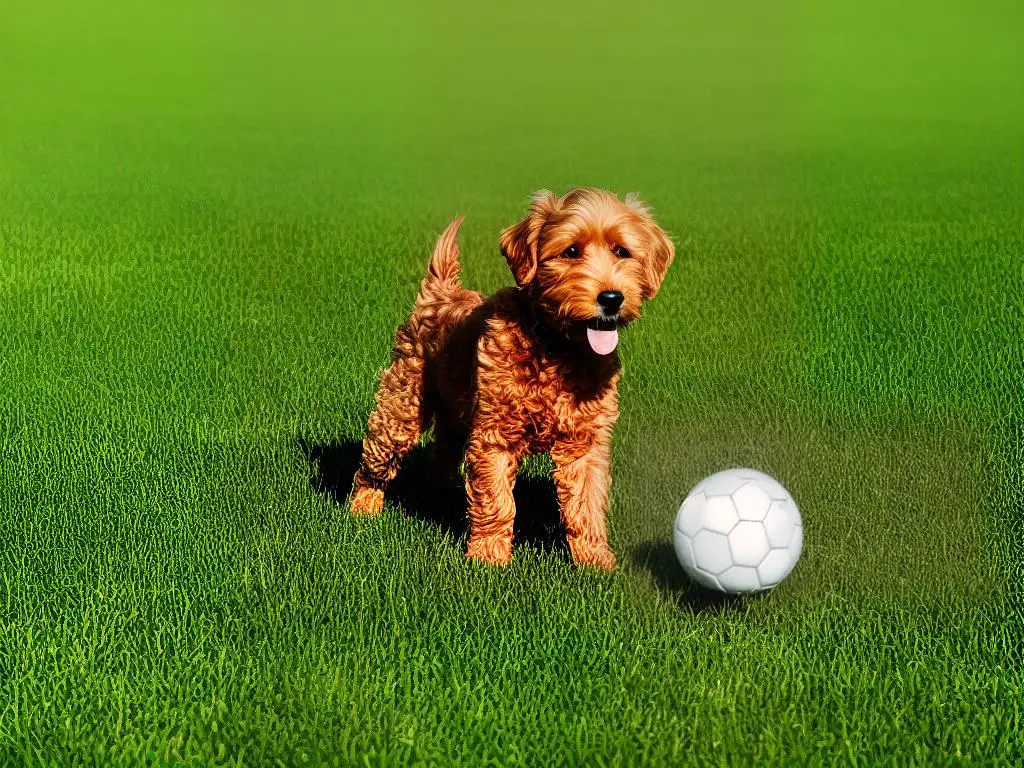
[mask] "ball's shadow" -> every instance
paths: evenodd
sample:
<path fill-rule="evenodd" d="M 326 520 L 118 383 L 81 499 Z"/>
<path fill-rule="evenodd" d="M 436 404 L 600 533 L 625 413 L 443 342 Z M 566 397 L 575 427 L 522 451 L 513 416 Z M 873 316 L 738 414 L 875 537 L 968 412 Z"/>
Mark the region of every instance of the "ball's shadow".
<path fill-rule="evenodd" d="M 385 500 L 397 506 L 407 516 L 435 525 L 455 540 L 462 540 L 468 531 L 467 501 L 464 487 L 456 482 L 438 479 L 433 444 L 415 448 L 403 461 L 400 471 L 385 491 Z M 514 491 L 517 510 L 513 533 L 514 545 L 524 544 L 571 559 L 560 519 L 554 483 L 550 479 L 519 475 Z M 362 443 L 354 440 L 325 444 L 316 444 L 300 439 L 299 446 L 314 470 L 311 479 L 312 486 L 340 506 L 346 505 L 355 473 L 361 461 Z"/>
<path fill-rule="evenodd" d="M 642 543 L 631 550 L 632 559 L 635 564 L 649 572 L 659 587 L 669 595 L 681 610 L 694 613 L 720 613 L 736 611 L 742 607 L 746 598 L 741 595 L 732 595 L 708 589 L 691 580 L 686 574 L 679 562 L 671 540 L 655 540 Z"/>

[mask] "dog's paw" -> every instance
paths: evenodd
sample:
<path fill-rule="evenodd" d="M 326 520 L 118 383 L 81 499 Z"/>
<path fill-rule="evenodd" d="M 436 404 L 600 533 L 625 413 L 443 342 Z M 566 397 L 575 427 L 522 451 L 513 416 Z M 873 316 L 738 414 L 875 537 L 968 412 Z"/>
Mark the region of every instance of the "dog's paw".
<path fill-rule="evenodd" d="M 586 548 L 578 547 L 571 547 L 574 560 L 578 565 L 595 567 L 607 572 L 613 571 L 616 566 L 616 557 L 613 551 L 606 545 Z"/>
<path fill-rule="evenodd" d="M 350 499 L 350 513 L 357 516 L 373 516 L 378 514 L 383 508 L 384 497 L 383 490 L 367 487 L 363 487 L 355 490 Z"/>
<path fill-rule="evenodd" d="M 471 538 L 468 544 L 466 554 L 469 559 L 474 559 L 494 565 L 505 565 L 511 562 L 512 556 L 512 543 L 510 537 L 488 537 L 484 538 Z"/>

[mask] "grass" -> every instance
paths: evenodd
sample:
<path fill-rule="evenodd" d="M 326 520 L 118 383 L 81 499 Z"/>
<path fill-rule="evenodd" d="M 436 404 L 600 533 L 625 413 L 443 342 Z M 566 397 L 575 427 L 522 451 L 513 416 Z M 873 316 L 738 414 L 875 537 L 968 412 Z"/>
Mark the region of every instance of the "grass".
<path fill-rule="evenodd" d="M 141 9 L 109 2 L 85 9 L 47 4 L 0 12 L 0 590 L 0 763 L 23 765 L 753 765 L 1012 765 L 1024 754 L 1020 667 L 1024 437 L 1023 113 L 1012 95 L 1024 65 L 1018 8 L 994 3 L 940 8 L 837 7 L 572 9 L 345 11 L 317 5 Z M 495 570 L 466 562 L 458 502 L 416 494 L 429 469 L 429 446 L 414 456 L 379 520 L 351 520 L 342 501 L 392 332 L 409 308 L 434 237 L 457 212 L 468 215 L 462 237 L 467 284 L 487 291 L 509 282 L 494 237 L 520 214 L 530 190 L 580 183 L 641 191 L 681 249 L 661 294 L 623 339 L 622 415 L 616 436 L 610 532 L 622 567 L 611 576 L 576 569 L 559 543 L 542 459 L 521 477 L 519 540 L 512 566 Z M 707 473 L 735 464 L 759 466 L 784 481 L 802 508 L 806 527 L 804 559 L 772 594 L 717 601 L 686 582 L 670 550 L 670 522 L 685 491 Z"/>

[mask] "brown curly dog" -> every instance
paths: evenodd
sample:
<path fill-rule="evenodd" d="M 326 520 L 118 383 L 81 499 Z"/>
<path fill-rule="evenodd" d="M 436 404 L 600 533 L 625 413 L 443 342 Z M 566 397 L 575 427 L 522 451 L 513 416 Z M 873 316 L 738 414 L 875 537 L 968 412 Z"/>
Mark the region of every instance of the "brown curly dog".
<path fill-rule="evenodd" d="M 535 194 L 526 219 L 500 233 L 500 247 L 518 284 L 486 298 L 461 286 L 456 237 L 462 218 L 454 220 L 438 240 L 411 316 L 397 331 L 390 368 L 383 372 L 349 503 L 353 514 L 374 515 L 381 510 L 385 485 L 395 476 L 400 462 L 433 423 L 445 472 L 456 476 L 463 454 L 471 525 L 467 556 L 502 565 L 511 559 L 515 509 L 513 487 L 521 459 L 535 453 L 550 452 L 562 519 L 574 561 L 612 570 L 616 557 L 608 545 L 605 515 L 610 486 L 609 463 L 611 431 L 617 418 L 618 330 L 639 317 L 641 302 L 654 297 L 674 257 L 675 247 L 639 200 L 592 188 L 577 188 L 558 198 L 546 189 Z"/>

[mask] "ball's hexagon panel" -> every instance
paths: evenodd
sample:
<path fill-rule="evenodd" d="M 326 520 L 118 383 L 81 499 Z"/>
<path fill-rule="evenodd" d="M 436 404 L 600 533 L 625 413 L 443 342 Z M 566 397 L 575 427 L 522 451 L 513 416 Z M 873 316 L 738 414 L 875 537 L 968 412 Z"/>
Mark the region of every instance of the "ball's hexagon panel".
<path fill-rule="evenodd" d="M 771 548 L 762 522 L 750 521 L 740 521 L 729 534 L 729 543 L 734 565 L 755 567 L 763 560 Z"/>
<path fill-rule="evenodd" d="M 792 540 L 789 545 L 788 550 L 793 561 L 795 563 L 802 553 L 803 537 L 803 524 L 796 526 Z"/>
<path fill-rule="evenodd" d="M 714 474 L 705 479 L 702 483 L 704 492 L 708 497 L 722 495 L 730 495 L 745 483 L 747 479 L 731 470 L 726 470 Z"/>
<path fill-rule="evenodd" d="M 772 501 L 767 492 L 756 482 L 748 482 L 731 495 L 740 519 L 744 520 L 763 521 Z"/>
<path fill-rule="evenodd" d="M 685 533 L 678 529 L 674 532 L 673 541 L 674 548 L 680 562 L 686 570 L 694 569 L 696 565 L 691 540 Z"/>
<path fill-rule="evenodd" d="M 793 538 L 795 527 L 788 503 L 781 501 L 773 501 L 763 522 L 764 528 L 771 546 L 780 548 L 788 547 Z"/>
<path fill-rule="evenodd" d="M 753 567 L 734 565 L 718 575 L 717 579 L 723 590 L 734 593 L 756 591 L 762 588 L 757 569 Z"/>
<path fill-rule="evenodd" d="M 698 584 L 706 588 L 720 591 L 722 589 L 715 576 L 698 569 L 689 573 L 690 577 Z"/>
<path fill-rule="evenodd" d="M 740 520 L 731 496 L 716 496 L 708 498 L 704 507 L 703 524 L 703 529 L 727 534 Z"/>
<path fill-rule="evenodd" d="M 719 533 L 704 529 L 699 532 L 692 540 L 693 550 L 697 567 L 713 575 L 720 573 L 732 564 L 728 538 L 725 534 Z"/>
<path fill-rule="evenodd" d="M 757 568 L 760 583 L 767 587 L 774 586 L 780 582 L 791 570 L 795 562 L 789 549 L 772 549 Z"/>
<path fill-rule="evenodd" d="M 773 499 L 791 501 L 792 497 L 783 485 L 773 478 L 766 475 L 759 483 L 768 495 Z"/>
<path fill-rule="evenodd" d="M 703 516 L 706 499 L 705 495 L 700 492 L 688 497 L 680 507 L 676 521 L 676 528 L 691 538 L 699 531 L 703 523 Z"/>

